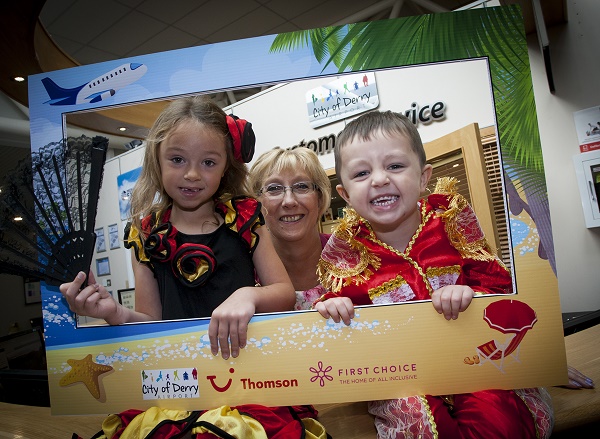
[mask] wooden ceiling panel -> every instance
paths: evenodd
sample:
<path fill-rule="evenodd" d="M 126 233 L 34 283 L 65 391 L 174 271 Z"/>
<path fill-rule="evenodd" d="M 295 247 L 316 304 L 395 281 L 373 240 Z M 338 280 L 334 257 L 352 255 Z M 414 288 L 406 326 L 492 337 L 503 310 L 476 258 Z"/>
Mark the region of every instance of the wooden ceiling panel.
<path fill-rule="evenodd" d="M 61 50 L 47 33 L 38 18 L 46 0 L 20 0 L 5 3 L 0 19 L 0 55 L 4 61 L 0 65 L 0 89 L 11 98 L 28 107 L 27 82 L 17 83 L 11 79 L 17 75 L 25 76 L 77 66 L 77 62 Z M 152 102 L 135 108 L 121 107 L 93 113 L 82 113 L 69 117 L 69 122 L 81 127 L 119 136 L 118 126 L 127 126 L 132 129 L 127 134 L 137 137 L 134 132 L 141 133 L 145 131 L 164 107 L 164 102 Z M 565 0 L 543 0 L 542 7 L 547 27 L 566 22 L 566 11 Z M 536 32 L 531 4 L 531 0 L 501 0 L 501 4 L 520 4 L 523 11 L 526 33 Z M 454 7 L 471 2 L 453 0 L 457 5 L 448 5 Z M 438 0 L 439 4 L 445 6 L 449 0 Z"/>

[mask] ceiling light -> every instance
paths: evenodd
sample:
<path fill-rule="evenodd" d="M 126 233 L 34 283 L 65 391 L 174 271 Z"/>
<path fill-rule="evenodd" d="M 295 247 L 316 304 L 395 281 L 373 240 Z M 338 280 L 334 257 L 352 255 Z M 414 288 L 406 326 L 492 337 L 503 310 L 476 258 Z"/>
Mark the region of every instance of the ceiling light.
<path fill-rule="evenodd" d="M 123 131 L 122 132 L 127 130 L 127 128 L 125 127 L 119 127 L 119 131 Z"/>
<path fill-rule="evenodd" d="M 21 76 L 16 76 L 12 77 L 12 80 L 16 82 L 23 82 L 25 81 L 25 77 Z"/>
<path fill-rule="evenodd" d="M 15 221 L 21 221 L 24 219 L 20 216 L 17 216 L 12 219 Z"/>

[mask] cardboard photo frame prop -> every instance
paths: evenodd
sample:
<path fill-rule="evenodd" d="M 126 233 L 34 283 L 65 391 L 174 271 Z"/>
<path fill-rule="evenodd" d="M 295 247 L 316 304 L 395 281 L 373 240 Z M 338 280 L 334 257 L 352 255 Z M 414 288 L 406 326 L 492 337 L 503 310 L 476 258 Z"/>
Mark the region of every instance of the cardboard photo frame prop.
<path fill-rule="evenodd" d="M 416 394 L 446 394 L 470 392 L 488 388 L 515 388 L 566 384 L 567 372 L 557 280 L 553 270 L 554 259 L 549 226 L 543 224 L 548 214 L 539 140 L 522 17 L 517 5 L 357 24 L 328 29 L 341 31 L 341 44 L 353 44 L 347 58 L 317 61 L 309 49 L 298 46 L 286 53 L 280 40 L 290 35 L 261 37 L 159 53 L 35 75 L 29 78 L 31 137 L 33 151 L 65 137 L 64 114 L 213 91 L 322 78 L 324 84 L 345 73 L 482 58 L 488 61 L 497 121 L 496 126 L 505 175 L 510 225 L 523 221 L 524 211 L 534 226 L 528 228 L 536 252 L 526 251 L 512 255 L 516 295 L 477 297 L 458 320 L 449 322 L 432 310 L 431 302 L 361 307 L 350 327 L 324 320 L 314 310 L 256 315 L 250 323 L 248 345 L 236 360 L 211 356 L 207 335 L 208 319 L 198 319 L 77 328 L 76 320 L 57 288 L 42 284 L 42 300 L 52 414 L 103 414 L 155 406 L 187 410 L 248 403 L 270 405 L 313 404 L 391 398 Z M 489 306 L 515 302 L 528 333 L 516 343 L 513 334 L 489 316 Z M 429 39 L 415 50 L 411 37 L 414 24 L 428 29 Z M 433 42 L 453 34 L 456 53 L 446 53 Z M 525 178 L 537 183 L 535 210 L 526 204 L 533 202 Z M 528 122 L 527 145 L 514 135 Z M 484 351 L 480 364 L 469 364 L 464 360 Z M 537 161 L 520 162 L 524 147 Z M 514 59 L 507 60 L 503 44 L 510 44 Z M 375 57 L 356 57 L 359 47 Z M 460 24 L 460 33 L 441 32 Z M 48 79 L 60 87 L 48 91 Z M 231 68 L 231 58 L 244 68 Z M 481 45 L 482 34 L 490 39 Z M 262 124 L 251 120 L 256 130 Z M 513 65 L 514 71 L 501 68 Z"/>

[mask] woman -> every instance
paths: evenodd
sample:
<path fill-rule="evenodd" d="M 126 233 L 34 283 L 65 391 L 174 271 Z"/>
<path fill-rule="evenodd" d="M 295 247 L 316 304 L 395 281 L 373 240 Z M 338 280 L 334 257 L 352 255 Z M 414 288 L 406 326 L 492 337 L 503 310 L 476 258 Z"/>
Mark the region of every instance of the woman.
<path fill-rule="evenodd" d="M 330 235 L 319 234 L 318 222 L 323 214 L 329 206 L 331 195 L 331 185 L 328 177 L 319 161 L 318 156 L 312 150 L 305 148 L 286 150 L 278 147 L 261 155 L 253 165 L 250 171 L 250 188 L 262 204 L 267 228 L 270 232 L 274 246 L 284 265 L 295 289 L 297 298 L 295 310 L 310 309 L 313 302 L 326 292 L 319 284 L 316 269 L 322 249 Z"/>

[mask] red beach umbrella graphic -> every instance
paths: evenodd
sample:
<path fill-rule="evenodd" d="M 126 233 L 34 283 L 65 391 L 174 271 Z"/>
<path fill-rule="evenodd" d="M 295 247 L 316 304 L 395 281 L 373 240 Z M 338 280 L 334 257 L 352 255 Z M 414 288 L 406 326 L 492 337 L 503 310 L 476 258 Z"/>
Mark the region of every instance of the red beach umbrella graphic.
<path fill-rule="evenodd" d="M 531 329 L 537 321 L 536 312 L 526 303 L 516 300 L 500 300 L 490 304 L 485 308 L 483 317 L 490 327 L 503 333 L 520 333 L 523 331 Z"/>
<path fill-rule="evenodd" d="M 465 357 L 464 362 L 469 365 L 478 364 L 480 366 L 489 361 L 504 374 L 504 360 L 510 356 L 519 362 L 519 350 L 521 342 L 528 330 L 532 329 L 537 320 L 536 312 L 527 304 L 517 300 L 505 299 L 491 303 L 484 309 L 483 318 L 491 328 L 508 335 L 507 340 L 503 343 L 493 339 L 481 345 L 476 348 L 477 355 L 470 357 Z M 495 363 L 499 360 L 499 364 Z"/>

